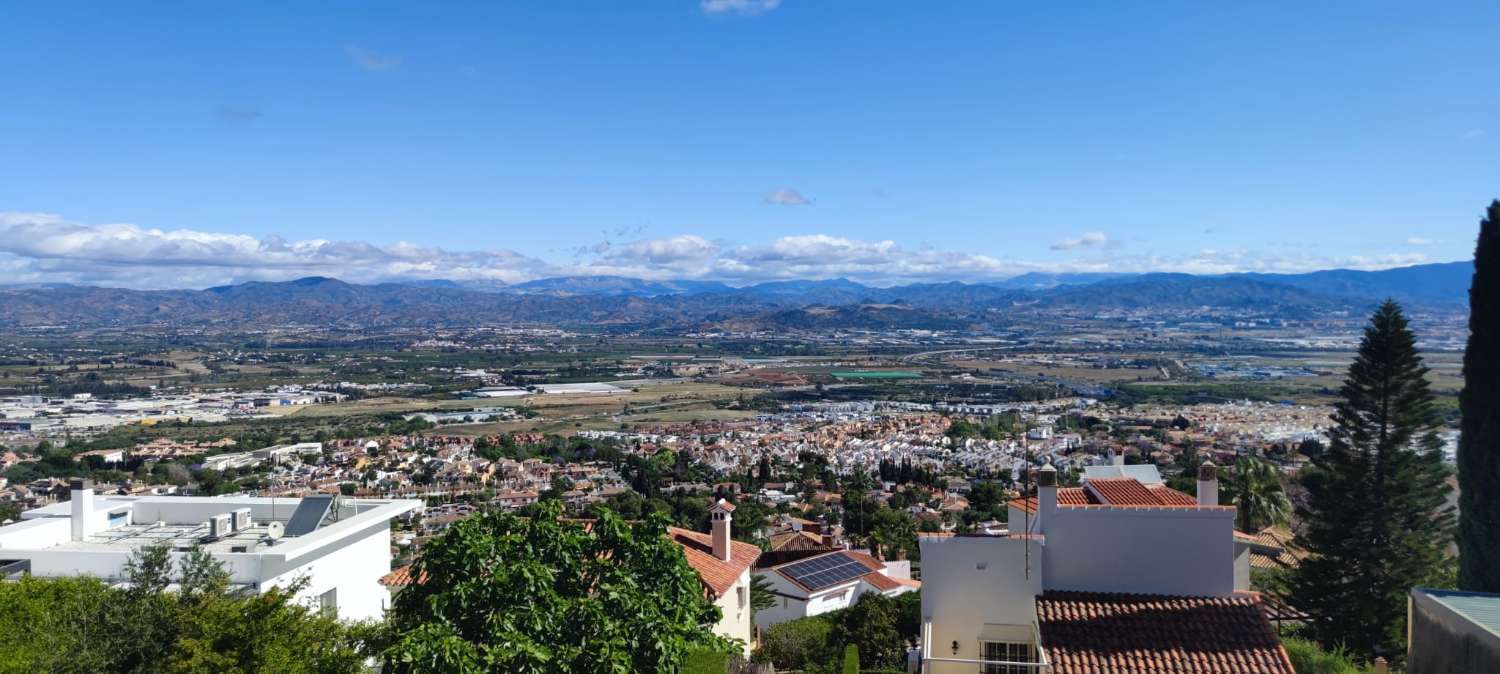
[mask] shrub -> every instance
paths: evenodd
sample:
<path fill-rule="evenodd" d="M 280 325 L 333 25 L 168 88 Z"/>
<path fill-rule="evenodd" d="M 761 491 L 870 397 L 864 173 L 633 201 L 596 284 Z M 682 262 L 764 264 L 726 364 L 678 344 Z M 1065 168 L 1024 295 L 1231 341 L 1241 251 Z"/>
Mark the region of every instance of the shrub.
<path fill-rule="evenodd" d="M 680 670 L 681 674 L 726 674 L 732 655 L 728 652 L 710 649 L 699 649 L 688 653 Z"/>
<path fill-rule="evenodd" d="M 763 632 L 760 647 L 756 654 L 756 661 L 771 662 L 778 669 L 803 670 L 828 660 L 832 650 L 829 644 L 829 636 L 834 625 L 822 615 L 790 621 L 774 625 Z"/>
<path fill-rule="evenodd" d="M 1283 638 L 1282 642 L 1292 662 L 1297 674 L 1362 674 L 1368 670 L 1356 665 L 1342 649 L 1330 651 L 1323 650 L 1317 643 L 1299 638 Z"/>

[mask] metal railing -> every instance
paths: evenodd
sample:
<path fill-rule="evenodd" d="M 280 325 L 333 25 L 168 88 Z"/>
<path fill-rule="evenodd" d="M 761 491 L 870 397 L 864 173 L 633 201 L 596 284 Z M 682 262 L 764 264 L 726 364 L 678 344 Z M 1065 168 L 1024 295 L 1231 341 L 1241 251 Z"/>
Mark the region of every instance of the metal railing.
<path fill-rule="evenodd" d="M 921 674 L 929 674 L 929 663 L 952 663 L 977 665 L 981 667 L 992 665 L 996 666 L 1019 667 L 1035 670 L 1039 674 L 1048 674 L 1051 670 L 1051 664 L 1042 646 L 1039 630 L 1036 624 L 1032 622 L 1033 641 L 1038 659 L 1034 662 L 1007 661 L 966 658 L 933 656 L 931 640 L 931 619 L 925 619 L 922 625 L 921 635 Z"/>

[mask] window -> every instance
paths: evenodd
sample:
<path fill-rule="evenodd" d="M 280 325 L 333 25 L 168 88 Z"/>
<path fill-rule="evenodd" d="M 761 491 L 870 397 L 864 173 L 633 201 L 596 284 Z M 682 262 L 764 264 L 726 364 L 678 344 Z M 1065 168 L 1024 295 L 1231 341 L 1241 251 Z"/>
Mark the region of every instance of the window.
<path fill-rule="evenodd" d="M 328 616 L 337 617 L 337 589 L 333 588 L 319 595 L 318 603 L 320 612 Z"/>
<path fill-rule="evenodd" d="M 746 606 L 746 588 L 742 586 L 737 587 L 738 606 L 741 610 Z"/>
<path fill-rule="evenodd" d="M 1034 649 L 1030 643 L 1008 642 L 983 642 L 983 659 L 987 661 L 1022 663 L 1036 662 Z M 994 664 L 984 664 L 982 668 L 982 674 L 1034 674 L 1041 671 L 1037 668 L 1016 664 L 1008 665 Z"/>

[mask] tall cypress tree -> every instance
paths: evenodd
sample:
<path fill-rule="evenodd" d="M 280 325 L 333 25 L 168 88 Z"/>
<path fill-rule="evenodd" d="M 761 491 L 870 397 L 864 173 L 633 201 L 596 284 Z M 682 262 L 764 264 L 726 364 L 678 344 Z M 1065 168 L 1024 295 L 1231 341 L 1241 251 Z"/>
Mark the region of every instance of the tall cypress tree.
<path fill-rule="evenodd" d="M 1336 404 L 1328 449 L 1319 456 L 1303 480 L 1309 498 L 1298 511 L 1306 526 L 1299 540 L 1310 553 L 1292 580 L 1293 602 L 1314 616 L 1311 627 L 1318 640 L 1329 646 L 1342 645 L 1361 658 L 1398 655 L 1403 641 L 1407 593 L 1412 587 L 1436 582 L 1443 573 L 1445 550 L 1453 531 L 1453 516 L 1444 503 L 1448 491 L 1437 432 L 1440 424 L 1412 332 L 1396 303 L 1387 300 L 1372 316 Z"/>
<path fill-rule="evenodd" d="M 1464 358 L 1465 385 L 1460 397 L 1461 435 L 1457 458 L 1459 473 L 1459 586 L 1468 591 L 1500 592 L 1500 199 L 1489 205 L 1487 216 L 1481 223 L 1475 255 L 1475 269 L 1470 290 L 1470 334 Z"/>

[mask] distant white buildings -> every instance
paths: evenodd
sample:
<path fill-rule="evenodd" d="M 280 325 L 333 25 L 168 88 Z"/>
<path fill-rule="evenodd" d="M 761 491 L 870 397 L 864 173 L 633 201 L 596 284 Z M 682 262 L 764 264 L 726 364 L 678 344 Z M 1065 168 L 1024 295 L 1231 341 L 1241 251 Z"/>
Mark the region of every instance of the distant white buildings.
<path fill-rule="evenodd" d="M 324 494 L 297 499 L 148 496 L 144 497 L 96 496 L 90 482 L 74 480 L 70 501 L 25 512 L 20 522 L 0 527 L 0 573 L 8 576 L 24 572 L 43 577 L 91 575 L 110 582 L 123 582 L 125 564 L 135 551 L 149 545 L 167 545 L 175 559 L 197 545 L 208 552 L 228 570 L 232 584 L 256 593 L 306 580 L 298 598 L 346 620 L 377 619 L 390 604 L 390 594 L 378 580 L 390 571 L 390 520 L 422 507 L 419 500 L 338 499 Z"/>
<path fill-rule="evenodd" d="M 323 444 L 318 441 L 274 446 L 251 451 L 221 454 L 209 457 L 203 461 L 203 468 L 222 470 L 229 468 L 242 468 L 256 466 L 267 463 L 280 464 L 294 457 L 322 454 Z"/>

